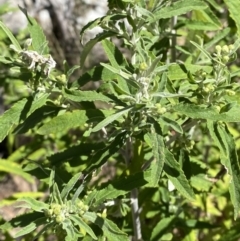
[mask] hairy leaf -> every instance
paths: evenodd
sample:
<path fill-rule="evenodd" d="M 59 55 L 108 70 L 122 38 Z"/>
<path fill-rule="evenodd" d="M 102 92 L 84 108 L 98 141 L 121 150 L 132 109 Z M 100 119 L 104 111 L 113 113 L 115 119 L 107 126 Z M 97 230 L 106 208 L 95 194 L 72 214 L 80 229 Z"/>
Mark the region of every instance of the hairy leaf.
<path fill-rule="evenodd" d="M 86 115 L 86 111 L 82 110 L 75 110 L 71 112 L 67 112 L 54 118 L 39 128 L 37 132 L 38 132 L 38 134 L 44 135 L 51 134 L 49 133 L 55 134 L 67 131 L 68 130 L 71 128 L 81 127 L 87 122 L 88 118 Z"/>
<path fill-rule="evenodd" d="M 81 58 L 80 65 L 82 69 L 84 66 L 85 61 L 89 53 L 92 49 L 96 43 L 100 42 L 100 41 L 109 37 L 111 37 L 117 34 L 114 32 L 109 31 L 105 31 L 101 33 L 100 33 L 94 38 L 92 39 L 85 45 L 83 50 L 81 54 Z"/>
<path fill-rule="evenodd" d="M 95 224 L 101 228 L 105 236 L 107 237 L 108 241 L 129 241 L 129 240 L 126 234 L 119 229 L 116 224 L 115 224 L 111 221 L 108 219 L 100 217 L 96 214 L 91 212 L 87 212 L 83 215 L 83 219 L 84 218 Z"/>
<path fill-rule="evenodd" d="M 74 215 L 70 215 L 70 219 L 77 225 L 82 229 L 86 231 L 94 240 L 97 240 L 97 238 L 90 226 L 85 222 L 83 220 L 80 216 Z"/>
<path fill-rule="evenodd" d="M 238 36 L 240 36 L 240 21 L 239 17 L 240 7 L 240 1 L 238 0 L 224 0 L 225 3 L 232 19 L 235 21 L 237 29 L 238 29 Z"/>
<path fill-rule="evenodd" d="M 89 196 L 87 200 L 89 199 L 91 200 L 94 196 L 94 201 L 92 205 L 97 206 L 101 204 L 105 201 L 107 200 L 116 198 L 129 192 L 133 189 L 147 185 L 149 183 L 151 176 L 151 172 L 149 171 L 145 171 L 147 172 L 139 172 L 134 174 L 127 177 L 120 178 L 108 184 L 107 187 L 102 189 L 93 191 Z"/>
<path fill-rule="evenodd" d="M 240 115 L 238 114 L 240 111 L 240 106 L 236 105 L 227 112 L 222 113 L 218 113 L 217 109 L 213 107 L 207 107 L 191 104 L 181 104 L 174 106 L 173 109 L 178 112 L 194 119 L 203 119 L 215 121 L 234 122 L 239 122 L 240 120 Z"/>
<path fill-rule="evenodd" d="M 195 199 L 193 190 L 192 189 L 183 171 L 180 166 L 180 165 L 175 159 L 173 155 L 169 150 L 165 149 L 165 162 L 164 167 L 163 169 L 165 173 L 171 181 L 177 190 L 185 197 L 192 201 Z"/>
<path fill-rule="evenodd" d="M 32 232 L 33 231 L 39 226 L 47 223 L 47 218 L 44 217 L 42 218 L 37 219 L 32 222 L 30 222 L 30 224 L 24 227 L 14 235 L 14 238 L 16 238 L 27 234 Z"/>
<path fill-rule="evenodd" d="M 165 160 L 165 151 L 164 153 L 165 146 L 163 137 L 154 130 L 152 130 L 152 133 L 147 134 L 149 135 L 152 147 L 152 151 L 154 159 L 152 163 L 151 164 L 151 183 L 153 186 L 157 186 L 162 172 Z"/>
<path fill-rule="evenodd" d="M 123 109 L 122 109 L 114 114 L 110 116 L 109 116 L 105 119 L 96 125 L 92 130 L 92 132 L 96 132 L 100 130 L 109 124 L 116 120 L 123 115 L 130 111 L 133 107 L 131 106 L 127 107 Z"/>
<path fill-rule="evenodd" d="M 23 202 L 23 204 L 20 203 L 16 206 L 21 207 L 23 207 L 31 209 L 37 212 L 40 212 L 45 209 L 48 209 L 49 205 L 43 202 L 37 200 L 31 197 L 23 197 L 19 199 L 18 198 L 18 202 Z"/>
<path fill-rule="evenodd" d="M 49 52 L 49 50 L 46 43 L 47 43 L 45 34 L 44 34 L 42 29 L 39 25 L 35 19 L 29 16 L 26 9 L 19 7 L 20 9 L 25 15 L 28 21 L 28 28 L 32 41 L 32 45 L 34 50 L 41 54 L 48 54 Z"/>
<path fill-rule="evenodd" d="M 73 188 L 77 182 L 78 182 L 80 177 L 81 177 L 82 173 L 81 172 L 76 174 L 75 174 L 64 187 L 61 192 L 61 196 L 62 200 L 66 200 L 69 193 Z"/>
<path fill-rule="evenodd" d="M 175 80 L 186 79 L 188 75 L 188 72 L 192 73 L 192 74 L 197 72 L 198 71 L 202 70 L 207 73 L 211 73 L 212 71 L 212 67 L 210 66 L 195 65 L 189 64 L 173 64 L 169 66 L 168 73 L 167 75 L 170 80 Z"/>
<path fill-rule="evenodd" d="M 63 96 L 67 99 L 77 102 L 88 101 L 97 101 L 110 102 L 113 100 L 108 97 L 102 94 L 95 91 L 88 91 L 74 90 L 64 89 L 63 94 Z"/>
<path fill-rule="evenodd" d="M 162 8 L 158 11 L 154 13 L 154 18 L 151 18 L 147 20 L 151 23 L 158 21 L 159 19 L 163 19 L 170 18 L 176 16 L 181 15 L 193 10 L 199 10 L 206 9 L 207 7 L 207 6 L 203 1 L 193 0 L 181 0 L 169 6 Z"/>
<path fill-rule="evenodd" d="M 221 157 L 220 155 L 222 165 L 226 168 L 227 172 L 230 177 L 229 189 L 231 200 L 233 204 L 234 208 L 234 216 L 236 220 L 240 210 L 240 167 L 234 139 L 230 133 L 226 125 L 217 123 L 216 122 L 208 121 L 208 128 L 210 132 L 211 136 L 216 144 L 219 148 L 220 149 Z"/>

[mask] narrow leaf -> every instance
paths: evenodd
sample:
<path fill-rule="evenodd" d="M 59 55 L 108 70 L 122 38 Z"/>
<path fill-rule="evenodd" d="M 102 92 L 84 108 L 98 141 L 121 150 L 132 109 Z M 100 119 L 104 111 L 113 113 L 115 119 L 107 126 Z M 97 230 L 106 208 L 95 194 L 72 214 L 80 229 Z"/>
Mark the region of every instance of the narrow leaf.
<path fill-rule="evenodd" d="M 207 73 L 211 73 L 212 71 L 212 67 L 210 66 L 192 65 L 193 64 L 173 64 L 169 66 L 167 75 L 170 80 L 174 80 L 185 79 L 189 76 L 188 75 L 189 72 L 193 74 L 200 70 L 202 70 Z"/>
<path fill-rule="evenodd" d="M 182 94 L 180 93 L 174 94 L 166 92 L 157 92 L 150 95 L 153 97 L 158 97 L 169 98 L 180 97 L 184 97 L 191 96 L 191 94 Z"/>
<path fill-rule="evenodd" d="M 37 132 L 41 135 L 46 135 L 51 133 L 56 134 L 60 132 L 64 132 L 70 129 L 71 128 L 81 127 L 83 125 L 87 122 L 88 118 L 86 115 L 86 111 L 82 110 L 74 110 L 76 111 L 68 112 L 67 112 L 54 118 L 39 128 Z"/>
<path fill-rule="evenodd" d="M 155 130 L 152 130 L 152 133 L 149 133 L 150 138 L 152 147 L 152 151 L 154 159 L 152 163 L 151 164 L 151 183 L 153 186 L 157 186 L 163 169 L 165 159 L 165 155 L 164 151 L 165 147 L 163 136 L 157 134 Z"/>
<path fill-rule="evenodd" d="M 116 33 L 109 31 L 108 32 L 104 31 L 105 32 L 100 33 L 94 38 L 92 39 L 85 45 L 83 50 L 81 54 L 81 59 L 80 64 L 81 68 L 83 68 L 85 61 L 89 53 L 92 49 L 96 43 L 100 42 L 100 41 L 109 37 L 111 37 L 115 35 L 116 35 Z"/>
<path fill-rule="evenodd" d="M 158 120 L 164 124 L 164 125 L 169 126 L 173 129 L 179 133 L 181 133 L 182 135 L 183 131 L 183 130 L 181 126 L 175 121 L 171 119 L 166 117 L 167 116 L 161 116 L 160 120 Z"/>
<path fill-rule="evenodd" d="M 157 241 L 162 239 L 161 238 L 171 227 L 175 221 L 176 217 L 175 216 L 171 216 L 171 217 L 164 218 L 159 221 L 155 226 L 153 230 L 151 235 L 151 239 L 149 240 L 153 241 Z"/>
<path fill-rule="evenodd" d="M 191 0 L 181 0 L 169 6 L 162 8 L 158 11 L 154 13 L 154 18 L 151 18 L 147 20 L 151 23 L 158 21 L 159 19 L 163 19 L 170 18 L 176 16 L 181 15 L 193 10 L 200 10 L 205 9 L 208 7 L 203 1 Z"/>
<path fill-rule="evenodd" d="M 235 21 L 238 32 L 239 37 L 240 35 L 240 21 L 239 17 L 240 7 L 240 0 L 224 0 L 225 3 L 232 19 Z"/>
<path fill-rule="evenodd" d="M 40 212 L 45 209 L 48 209 L 49 205 L 43 202 L 37 200 L 31 197 L 23 197 L 17 200 L 19 201 L 17 202 L 24 202 L 23 206 L 21 203 L 20 203 L 16 206 L 21 207 L 25 206 L 23 207 L 28 208 L 29 208 L 37 212 Z"/>
<path fill-rule="evenodd" d="M 22 177 L 29 182 L 33 183 L 34 181 L 33 177 L 27 173 L 22 170 L 21 166 L 17 163 L 6 160 L 0 159 L 0 171 L 3 172 L 11 173 L 17 175 L 21 176 Z"/>
<path fill-rule="evenodd" d="M 49 50 L 46 43 L 46 37 L 43 32 L 42 28 L 40 27 L 35 19 L 29 16 L 26 9 L 19 7 L 26 17 L 28 21 L 28 28 L 32 41 L 32 45 L 34 50 L 41 54 L 48 54 L 49 52 Z"/>
<path fill-rule="evenodd" d="M 92 132 L 96 132 L 100 130 L 104 127 L 116 120 L 121 116 L 125 114 L 130 111 L 133 107 L 131 106 L 129 107 L 127 107 L 112 115 L 107 117 L 107 118 L 102 121 L 95 126 L 92 130 Z"/>
<path fill-rule="evenodd" d="M 91 212 L 86 212 L 83 216 L 83 218 L 95 224 L 101 228 L 105 236 L 107 237 L 108 241 L 129 241 L 127 234 L 126 234 L 119 229 L 116 224 L 109 220 L 105 218 L 100 217 L 96 214 Z"/>
<path fill-rule="evenodd" d="M 207 107 L 190 104 L 181 104 L 174 106 L 173 109 L 178 112 L 194 119 L 203 119 L 215 121 L 234 122 L 239 122 L 240 120 L 240 115 L 238 114 L 240 111 L 240 106 L 236 105 L 227 112 L 222 113 L 218 113 L 218 111 L 213 107 Z"/>
<path fill-rule="evenodd" d="M 10 131 L 13 126 L 13 125 L 17 124 L 21 121 L 19 120 L 24 120 L 33 112 L 37 109 L 44 105 L 49 95 L 50 94 L 45 94 L 43 95 L 37 99 L 33 100 L 31 97 L 27 99 L 25 98 L 21 100 L 16 103 L 8 110 L 2 115 L 0 117 L 0 142 L 5 138 Z"/>
<path fill-rule="evenodd" d="M 33 231 L 39 226 L 46 223 L 48 221 L 45 219 L 48 219 L 44 217 L 42 218 L 36 219 L 36 220 L 32 222 L 28 225 L 22 228 L 21 229 L 21 230 L 16 233 L 14 237 L 14 238 L 18 238 L 19 237 L 27 234 L 32 232 Z"/>
<path fill-rule="evenodd" d="M 85 230 L 94 240 L 97 240 L 97 238 L 90 226 L 85 222 L 83 220 L 80 216 L 74 215 L 70 215 L 70 219 L 77 225 L 81 228 Z"/>
<path fill-rule="evenodd" d="M 145 171 L 147 172 L 139 172 L 129 176 L 127 177 L 117 179 L 119 180 L 112 181 L 106 186 L 108 187 L 99 190 L 93 191 L 89 196 L 90 201 L 94 196 L 94 201 L 93 206 L 97 206 L 101 205 L 104 201 L 116 198 L 122 195 L 124 195 L 130 191 L 135 188 L 138 188 L 146 185 L 150 182 L 151 176 L 151 172 L 149 171 Z"/>
<path fill-rule="evenodd" d="M 95 91 L 88 91 L 74 90 L 64 89 L 63 92 L 63 96 L 67 99 L 69 99 L 76 102 L 89 101 L 97 101 L 110 102 L 113 100 L 108 97 L 102 94 Z"/>
<path fill-rule="evenodd" d="M 21 51 L 22 49 L 20 45 L 16 39 L 11 32 L 4 23 L 0 21 L 0 26 L 8 37 L 14 46 L 17 51 Z"/>
<path fill-rule="evenodd" d="M 81 177 L 82 173 L 81 172 L 76 174 L 75 174 L 64 187 L 62 191 L 61 192 L 61 196 L 62 200 L 66 200 L 69 193 L 73 188 L 77 182 L 78 182 L 80 177 Z"/>
<path fill-rule="evenodd" d="M 230 177 L 229 190 L 232 203 L 234 207 L 234 218 L 236 219 L 239 213 L 240 209 L 240 167 L 234 139 L 230 133 L 226 125 L 227 124 L 220 124 L 215 122 L 209 121 L 208 122 L 208 128 L 210 132 L 211 136 L 219 148 L 220 150 L 220 156 L 222 165 L 226 168 L 227 172 Z"/>
<path fill-rule="evenodd" d="M 180 166 L 180 165 L 176 160 L 173 155 L 169 150 L 165 149 L 165 160 L 164 171 L 175 187 L 183 196 L 191 201 L 192 201 L 195 199 L 193 190 L 192 189 L 183 171 Z"/>

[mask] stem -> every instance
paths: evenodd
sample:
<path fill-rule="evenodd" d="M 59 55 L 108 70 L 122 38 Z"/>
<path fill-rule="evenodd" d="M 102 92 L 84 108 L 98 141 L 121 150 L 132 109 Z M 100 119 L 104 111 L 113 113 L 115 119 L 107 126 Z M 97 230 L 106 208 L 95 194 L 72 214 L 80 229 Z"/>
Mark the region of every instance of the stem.
<path fill-rule="evenodd" d="M 139 189 L 135 188 L 130 192 L 131 205 L 132 219 L 134 231 L 133 241 L 138 241 L 142 240 L 141 224 L 140 219 L 140 215 L 138 201 L 138 190 Z M 131 163 L 132 155 L 132 141 L 130 136 L 127 140 L 126 147 L 125 158 L 126 164 L 128 167 Z"/>
<path fill-rule="evenodd" d="M 172 18 L 171 27 L 172 31 L 170 32 L 172 32 L 171 45 L 171 60 L 172 62 L 176 62 L 176 47 L 175 49 L 176 43 L 176 30 L 174 28 L 175 24 L 176 26 L 177 20 L 177 16 L 175 16 Z"/>
<path fill-rule="evenodd" d="M 135 188 L 131 191 L 131 204 L 132 218 L 133 222 L 134 234 L 133 240 L 138 241 L 138 240 L 142 240 L 141 225 L 139 212 L 138 199 L 138 190 L 139 189 Z"/>

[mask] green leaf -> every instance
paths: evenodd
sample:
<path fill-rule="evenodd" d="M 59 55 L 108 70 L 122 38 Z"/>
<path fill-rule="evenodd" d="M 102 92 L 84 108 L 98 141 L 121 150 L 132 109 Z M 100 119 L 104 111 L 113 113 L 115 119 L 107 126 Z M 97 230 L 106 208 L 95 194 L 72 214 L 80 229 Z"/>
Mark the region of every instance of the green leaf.
<path fill-rule="evenodd" d="M 83 218 L 95 224 L 101 228 L 105 236 L 107 237 L 108 241 L 129 241 L 127 234 L 126 234 L 119 229 L 116 224 L 115 224 L 111 221 L 105 218 L 100 217 L 96 214 L 91 212 L 86 212 L 83 216 Z"/>
<path fill-rule="evenodd" d="M 191 94 L 182 94 L 180 93 L 174 94 L 166 92 L 158 92 L 151 94 L 152 97 L 156 97 L 169 98 L 180 97 L 184 97 L 191 96 Z"/>
<path fill-rule="evenodd" d="M 188 29 L 195 30 L 212 31 L 218 30 L 221 28 L 218 26 L 216 26 L 216 24 L 208 22 L 199 21 L 193 20 L 184 20 L 184 23 Z"/>
<path fill-rule="evenodd" d="M 159 221 L 155 226 L 153 230 L 151 235 L 151 239 L 149 240 L 153 241 L 157 241 L 162 240 L 161 237 L 171 228 L 175 221 L 176 217 L 177 216 L 173 216 L 165 218 L 164 218 Z"/>
<path fill-rule="evenodd" d="M 96 132 L 100 130 L 106 126 L 110 123 L 111 123 L 116 120 L 121 116 L 125 114 L 130 111 L 133 107 L 131 106 L 129 106 L 125 108 L 110 116 L 109 116 L 105 119 L 96 125 L 92 130 L 92 132 Z"/>
<path fill-rule="evenodd" d="M 77 182 L 78 182 L 80 177 L 81 177 L 82 173 L 81 172 L 76 174 L 75 174 L 64 187 L 61 192 L 61 196 L 62 200 L 66 200 L 69 193 L 73 188 Z"/>
<path fill-rule="evenodd" d="M 46 37 L 43 32 L 42 28 L 40 27 L 35 19 L 29 16 L 26 9 L 19 7 L 26 17 L 28 21 L 28 28 L 32 41 L 32 45 L 34 50 L 43 55 L 44 53 L 44 55 L 49 53 L 49 50 L 46 43 L 47 43 Z"/>
<path fill-rule="evenodd" d="M 77 189 L 74 194 L 71 198 L 72 205 L 74 205 L 74 204 L 78 198 L 81 193 L 84 189 L 85 186 L 83 182 Z"/>
<path fill-rule="evenodd" d="M 92 39 L 85 45 L 81 54 L 81 58 L 80 65 L 82 69 L 84 66 L 85 61 L 89 53 L 96 43 L 100 42 L 100 41 L 109 37 L 111 37 L 117 34 L 114 32 L 109 31 L 105 31 L 101 33 L 100 33 L 94 38 Z"/>
<path fill-rule="evenodd" d="M 154 159 L 151 164 L 151 183 L 153 186 L 157 186 L 163 169 L 165 159 L 165 155 L 164 148 L 165 150 L 164 138 L 153 129 L 152 128 L 152 133 L 150 133 L 148 134 L 150 138 L 152 147 L 152 151 Z"/>
<path fill-rule="evenodd" d="M 48 209 L 49 205 L 43 202 L 37 200 L 31 197 L 23 197 L 19 199 L 18 198 L 18 202 L 25 202 L 22 204 L 20 203 L 16 206 L 21 207 L 23 207 L 31 209 L 37 212 L 41 212 L 43 210 Z"/>
<path fill-rule="evenodd" d="M 44 217 L 42 218 L 37 219 L 32 222 L 30 222 L 30 224 L 24 227 L 14 235 L 14 238 L 18 238 L 19 237 L 27 234 L 32 232 L 39 226 L 47 223 L 47 218 Z"/>
<path fill-rule="evenodd" d="M 26 99 L 22 99 L 16 103 L 8 110 L 2 115 L 0 117 L 0 142 L 6 137 L 13 125 L 18 123 L 19 122 L 21 117 L 22 111 L 28 100 Z"/>
<path fill-rule="evenodd" d="M 107 160 L 119 151 L 119 150 L 123 145 L 125 141 L 126 137 L 126 131 L 123 131 L 123 132 L 117 135 L 113 141 L 104 148 L 103 149 L 99 149 L 93 156 L 89 158 L 87 168 L 83 171 L 86 173 L 88 173 L 98 168 L 104 164 Z"/>
<path fill-rule="evenodd" d="M 123 71 L 120 67 L 114 67 L 108 64 L 102 63 L 100 64 L 109 70 L 113 73 L 116 74 L 125 79 L 128 80 L 132 78 L 132 75 Z"/>
<path fill-rule="evenodd" d="M 4 23 L 0 21 L 0 26 L 8 37 L 14 46 L 17 51 L 21 51 L 22 49 L 20 45 L 16 39 L 11 32 Z"/>
<path fill-rule="evenodd" d="M 236 150 L 235 140 L 234 139 L 230 133 L 226 125 L 227 124 L 220 124 L 215 122 L 209 121 L 208 122 L 208 128 L 210 132 L 211 136 L 220 150 L 221 155 L 220 156 L 221 161 L 222 165 L 226 168 L 227 172 L 230 177 L 229 190 L 232 203 L 234 207 L 234 218 L 236 219 L 238 216 L 240 209 L 240 167 L 238 157 Z"/>
<path fill-rule="evenodd" d="M 171 119 L 164 116 L 161 116 L 160 120 L 159 118 L 160 123 L 162 123 L 167 126 L 170 126 L 173 130 L 177 131 L 177 132 L 182 134 L 183 132 L 183 130 L 181 126 L 175 121 Z"/>
<path fill-rule="evenodd" d="M 42 106 L 42 107 L 36 110 L 26 119 L 19 125 L 14 129 L 13 134 L 22 134 L 27 132 L 31 129 L 36 128 L 36 126 L 47 118 L 52 118 L 56 116 L 61 109 L 60 107 L 52 106 Z"/>
<path fill-rule="evenodd" d="M 105 52 L 112 66 L 117 69 L 120 69 L 120 65 L 127 66 L 128 64 L 126 60 L 122 54 L 118 49 L 113 43 L 106 39 L 101 42 Z M 125 80 L 118 76 L 117 79 L 117 81 L 121 89 L 123 89 L 125 92 L 130 93 L 128 86 Z"/>
<path fill-rule="evenodd" d="M 236 25 L 238 32 L 237 30 L 239 37 L 240 35 L 240 21 L 239 17 L 240 7 L 240 0 L 224 0 L 225 3 L 232 19 L 235 21 Z"/>
<path fill-rule="evenodd" d="M 234 122 L 239 122 L 240 120 L 240 115 L 238 114 L 240 111 L 240 106 L 236 105 L 227 112 L 222 113 L 218 113 L 218 111 L 213 107 L 208 107 L 200 106 L 192 104 L 180 104 L 173 107 L 173 110 L 185 115 L 194 119 L 203 119 L 215 121 Z"/>
<path fill-rule="evenodd" d="M 84 86 L 84 85 L 90 81 L 99 81 L 101 80 L 105 82 L 112 81 L 112 80 L 117 78 L 117 77 L 116 73 L 114 76 L 113 73 L 109 70 L 107 69 L 102 66 L 97 66 L 86 72 L 81 76 L 80 77 L 76 82 L 75 80 L 71 86 L 71 88 L 80 87 Z"/>
<path fill-rule="evenodd" d="M 70 219 L 77 225 L 82 229 L 86 231 L 94 240 L 97 240 L 97 238 L 90 226 L 85 222 L 83 220 L 80 216 L 74 215 L 70 215 Z"/>
<path fill-rule="evenodd" d="M 21 120 L 25 120 L 29 115 L 37 109 L 44 105 L 49 95 L 50 94 L 45 94 L 43 95 L 37 99 L 33 100 L 31 97 L 27 99 L 25 98 L 21 100 L 16 103 L 8 110 L 2 115 L 0 117 L 0 142 L 6 137 L 13 125 L 18 124 Z"/>
<path fill-rule="evenodd" d="M 38 219 L 45 218 L 45 215 L 43 213 L 37 212 L 33 212 L 31 213 L 26 213 L 22 215 L 15 217 L 7 222 L 3 223 L 5 224 L 0 225 L 0 229 L 5 231 L 14 229 L 15 228 L 21 228 L 27 226 L 29 223 L 33 222 Z"/>
<path fill-rule="evenodd" d="M 207 73 L 211 73 L 212 71 L 212 67 L 210 66 L 193 65 L 191 65 L 193 64 L 171 64 L 168 69 L 168 73 L 167 75 L 170 80 L 174 80 L 187 79 L 188 77 L 188 72 L 190 72 L 193 74 L 197 72 L 198 71 L 202 70 Z"/>
<path fill-rule="evenodd" d="M 77 241 L 77 236 L 72 225 L 71 221 L 69 219 L 65 219 L 61 224 L 62 224 L 62 228 L 66 231 L 67 234 L 65 238 L 65 241 Z"/>
<path fill-rule="evenodd" d="M 112 181 L 104 188 L 98 188 L 101 190 L 96 190 L 91 193 L 87 199 L 88 200 L 94 199 L 93 206 L 98 206 L 102 204 L 103 202 L 107 200 L 116 198 L 122 195 L 124 195 L 132 190 L 132 189 L 144 186 L 148 184 L 150 180 L 151 176 L 151 172 L 149 171 L 145 171 L 147 172 L 139 172 L 129 176 L 120 178 L 116 180 Z"/>
<path fill-rule="evenodd" d="M 148 19 L 149 23 L 153 23 L 156 22 L 161 19 L 171 18 L 172 17 L 184 14 L 193 10 L 200 10 L 205 9 L 208 7 L 203 1 L 191 0 L 181 0 L 171 5 L 160 9 L 159 11 L 155 12 L 154 13 L 154 18 L 152 18 Z"/>
<path fill-rule="evenodd" d="M 17 163 L 2 159 L 0 159 L 0 171 L 3 172 L 11 173 L 17 175 L 21 176 L 22 177 L 29 182 L 33 183 L 34 181 L 33 177 L 27 173 L 22 170 L 21 166 Z"/>
<path fill-rule="evenodd" d="M 204 49 L 210 48 L 211 47 L 218 43 L 218 42 L 227 36 L 228 36 L 231 30 L 230 28 L 224 28 L 223 30 L 219 31 L 220 32 L 216 34 L 211 41 L 209 41 L 204 45 Z"/>
<path fill-rule="evenodd" d="M 206 55 L 204 56 L 208 58 L 208 60 L 212 60 L 212 58 L 210 54 L 201 46 L 195 42 L 194 41 L 190 41 L 192 45 L 193 44 L 203 55 Z"/>
<path fill-rule="evenodd" d="M 75 161 L 79 163 L 81 160 L 81 156 L 87 156 L 90 152 L 91 154 L 94 150 L 98 150 L 104 148 L 105 146 L 102 142 L 96 143 L 92 143 L 86 142 L 88 143 L 80 143 L 80 144 L 69 147 L 66 149 L 58 152 L 54 154 L 47 157 L 48 159 L 51 163 L 51 165 L 57 165 L 55 166 L 61 165 L 62 162 L 67 162 L 71 163 Z"/>
<path fill-rule="evenodd" d="M 212 187 L 213 183 L 209 180 L 207 179 L 205 174 L 197 174 L 199 175 L 192 176 L 190 180 L 191 185 L 197 190 L 200 191 L 209 192 L 209 189 Z"/>
<path fill-rule="evenodd" d="M 63 203 L 63 201 L 58 187 L 57 183 L 54 183 L 53 186 L 53 192 L 50 194 L 52 195 L 54 200 L 55 200 L 55 202 L 62 205 Z"/>
<path fill-rule="evenodd" d="M 86 111 L 84 110 L 75 110 L 71 112 L 67 112 L 54 118 L 42 126 L 37 130 L 37 133 L 41 135 L 46 135 L 52 133 L 52 134 L 56 134 L 64 132 L 70 129 L 70 128 L 74 128 L 81 127 L 87 122 L 88 118 L 86 115 Z"/>
<path fill-rule="evenodd" d="M 165 162 L 164 167 L 163 169 L 165 173 L 171 181 L 175 187 L 183 196 L 191 201 L 192 201 L 195 199 L 193 190 L 192 189 L 183 171 L 180 166 L 180 164 L 176 160 L 173 155 L 169 150 L 165 149 Z"/>
<path fill-rule="evenodd" d="M 95 91 L 88 91 L 74 90 L 70 90 L 65 88 L 63 91 L 63 96 L 67 99 L 69 99 L 76 102 L 89 101 L 98 101 L 109 102 L 113 102 L 111 101 L 113 100 L 106 96 L 101 93 L 99 93 Z"/>

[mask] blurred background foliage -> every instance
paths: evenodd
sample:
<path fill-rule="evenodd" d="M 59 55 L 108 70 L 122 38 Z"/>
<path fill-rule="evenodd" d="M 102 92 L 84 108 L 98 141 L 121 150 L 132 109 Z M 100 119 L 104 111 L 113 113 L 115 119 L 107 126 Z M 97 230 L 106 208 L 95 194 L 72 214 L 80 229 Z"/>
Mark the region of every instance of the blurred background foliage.
<path fill-rule="evenodd" d="M 186 169 L 190 168 L 194 175 L 191 179 L 191 183 L 195 190 L 196 196 L 196 201 L 190 203 L 181 197 L 164 178 L 159 188 L 144 188 L 140 191 L 139 202 L 141 213 L 143 236 L 147 237 L 155 228 L 158 232 L 151 240 L 193 241 L 197 240 L 212 241 L 235 241 L 240 240 L 240 220 L 233 221 L 233 210 L 228 191 L 226 170 L 219 163 L 219 153 L 216 147 L 212 145 L 204 126 L 193 138 L 195 144 L 189 143 L 189 148 L 191 163 Z M 14 135 L 10 134 L 0 145 L 0 158 L 6 159 L 7 163 L 0 163 L 0 210 L 1 222 L 7 220 L 26 210 L 20 209 L 13 209 L 12 205 L 20 196 L 26 196 L 43 199 L 47 194 L 46 175 L 40 167 L 50 161 L 46 157 L 57 151 L 63 151 L 72 144 L 78 145 L 83 132 L 80 128 L 55 135 L 42 136 L 35 134 L 34 129 L 23 134 Z M 24 19 L 19 29 L 14 27 L 16 20 L 11 24 L 11 19 L 19 11 L 16 4 L 27 8 L 30 15 L 34 16 L 42 26 L 48 39 L 53 58 L 57 61 L 59 73 L 64 71 L 64 59 L 71 66 L 79 64 L 82 47 L 79 34 L 81 28 L 89 21 L 104 15 L 107 10 L 107 1 L 90 1 L 78 0 L 52 1 L 12 1 L 13 5 L 7 3 L 0 5 L 0 12 L 1 18 L 13 31 L 22 45 L 29 36 L 24 27 Z M 228 11 L 227 1 L 215 0 L 205 0 L 209 7 L 205 12 L 195 11 L 180 17 L 173 29 L 177 33 L 176 44 L 177 51 L 171 54 L 170 45 L 170 36 L 159 36 L 159 46 L 153 46 L 163 54 L 163 61 L 191 62 L 193 58 L 198 58 L 200 52 L 189 42 L 203 39 L 205 47 L 209 46 L 209 53 L 213 52 L 213 43 L 221 45 L 232 44 L 238 39 L 236 26 Z M 0 113 L 21 98 L 28 95 L 25 86 L 24 79 L 28 79 L 28 73 L 24 76 L 20 76 L 6 66 L 0 56 Z M 94 177 L 91 185 L 100 185 L 125 171 L 120 154 L 116 153 L 107 164 Z M 75 173 L 82 170 L 87 164 L 85 163 L 87 152 L 78 159 L 71 159 L 71 155 L 79 149 L 73 148 L 65 153 L 65 161 L 56 168 L 63 180 L 67 180 Z M 109 209 L 108 214 L 122 230 L 127 232 L 133 228 L 126 225 L 126 220 L 131 218 L 129 212 L 129 203 L 120 202 L 118 209 Z M 0 30 L 0 50 L 1 56 L 12 58 L 16 53 L 9 48 L 10 42 L 2 30 Z M 93 50 L 86 64 L 87 69 L 105 59 L 102 49 L 98 44 Z M 234 136 L 238 150 L 238 156 L 240 152 L 240 132 L 239 123 L 230 125 L 231 131 Z M 228 66 L 235 73 L 234 77 L 239 83 L 239 57 Z M 96 134 L 92 140 L 92 149 L 98 148 L 101 144 L 101 137 Z M 13 240 L 10 233 L 0 233 L 0 240 Z M 10 168 L 14 164 L 23 168 L 33 176 L 28 176 L 22 171 L 17 172 L 17 168 Z M 58 240 L 50 232 L 39 240 Z M 175 146 L 175 152 L 185 158 L 180 146 Z M 18 240 L 30 241 L 34 237 L 34 233 Z M 46 111 L 53 112 L 47 118 L 43 118 L 43 122 L 57 114 L 50 108 Z M 76 71 L 72 77 L 73 82 L 81 73 Z M 96 82 L 88 84 L 85 88 L 95 88 Z M 93 31 L 86 38 L 91 38 L 97 33 Z M 50 162 L 54 162 L 57 156 L 52 155 Z M 182 85 L 177 80 L 175 86 Z M 172 215 L 179 212 L 178 217 Z M 121 40 L 118 45 L 121 49 Z M 83 148 L 79 143 L 78 148 Z M 170 21 L 169 27 L 173 25 Z"/>

